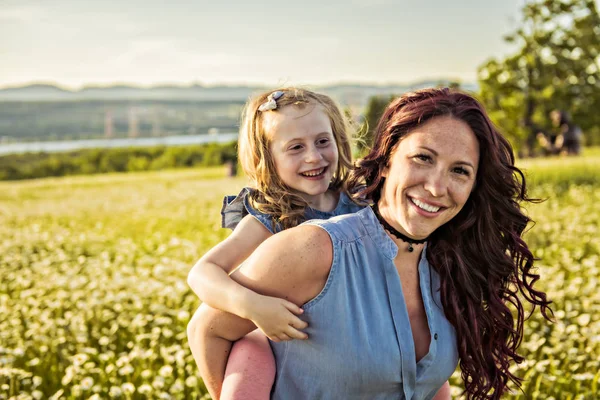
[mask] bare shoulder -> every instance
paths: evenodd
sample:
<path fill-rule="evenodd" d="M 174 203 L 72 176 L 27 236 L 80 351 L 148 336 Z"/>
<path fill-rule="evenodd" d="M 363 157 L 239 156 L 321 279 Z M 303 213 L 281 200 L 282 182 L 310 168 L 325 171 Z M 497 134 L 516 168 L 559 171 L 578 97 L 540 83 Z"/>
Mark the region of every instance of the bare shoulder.
<path fill-rule="evenodd" d="M 298 304 L 303 304 L 317 295 L 324 286 L 330 271 L 333 260 L 333 246 L 328 233 L 322 228 L 311 225 L 302 225 L 274 235 L 263 242 L 241 267 L 231 276 L 238 282 L 262 294 L 286 298 Z"/>
<path fill-rule="evenodd" d="M 329 235 L 324 229 L 314 225 L 301 225 L 294 228 L 283 231 L 278 234 L 273 236 L 271 242 L 270 246 L 287 248 L 292 251 L 297 250 L 302 250 L 298 256 L 311 256 L 320 257 L 323 255 L 318 253 L 332 251 L 332 243 Z"/>
<path fill-rule="evenodd" d="M 297 227 L 283 231 L 278 234 L 271 237 L 260 246 L 261 253 L 273 257 L 277 257 L 283 265 L 291 267 L 301 265 L 306 266 L 295 272 L 300 279 L 303 274 L 312 275 L 322 273 L 328 275 L 333 258 L 333 247 L 329 234 L 323 229 L 317 226 L 311 225 L 302 225 Z"/>

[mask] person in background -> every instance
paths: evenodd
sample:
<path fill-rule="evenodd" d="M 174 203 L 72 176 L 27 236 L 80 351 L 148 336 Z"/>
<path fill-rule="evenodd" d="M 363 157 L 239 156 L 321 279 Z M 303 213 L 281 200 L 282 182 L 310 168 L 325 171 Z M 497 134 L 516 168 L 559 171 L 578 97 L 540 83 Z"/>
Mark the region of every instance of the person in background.
<path fill-rule="evenodd" d="M 553 110 L 550 114 L 550 118 L 554 127 L 558 129 L 558 135 L 554 146 L 558 151 L 559 154 L 574 155 L 578 155 L 581 153 L 581 149 L 583 134 L 579 126 L 575 125 L 572 121 L 570 116 L 566 111 L 558 110 Z"/>
<path fill-rule="evenodd" d="M 579 126 L 573 124 L 568 113 L 561 110 L 552 110 L 549 115 L 553 126 L 558 132 L 547 134 L 541 131 L 537 135 L 538 142 L 544 151 L 546 155 L 577 155 L 581 154 L 581 150 L 583 134 Z"/>

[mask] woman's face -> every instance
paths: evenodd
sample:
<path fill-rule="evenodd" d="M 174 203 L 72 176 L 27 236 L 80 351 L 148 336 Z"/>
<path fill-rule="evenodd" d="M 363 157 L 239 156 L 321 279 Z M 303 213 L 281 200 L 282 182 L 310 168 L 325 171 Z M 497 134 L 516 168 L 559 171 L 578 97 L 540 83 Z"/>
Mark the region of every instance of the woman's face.
<path fill-rule="evenodd" d="M 479 145 L 475 135 L 469 126 L 464 122 L 449 116 L 433 118 L 410 132 L 399 141 L 392 153 L 389 164 L 382 174 L 385 178 L 379 208 L 382 215 L 394 228 L 414 239 L 426 238 L 439 227 L 449 221 L 458 214 L 468 199 L 474 185 L 479 162 Z"/>

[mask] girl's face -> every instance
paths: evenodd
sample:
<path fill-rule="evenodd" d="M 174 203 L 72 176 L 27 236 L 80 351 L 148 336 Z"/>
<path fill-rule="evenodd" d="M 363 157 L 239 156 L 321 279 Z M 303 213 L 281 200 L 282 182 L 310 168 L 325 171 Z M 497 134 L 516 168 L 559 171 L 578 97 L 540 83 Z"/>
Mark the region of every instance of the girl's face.
<path fill-rule="evenodd" d="M 479 160 L 479 145 L 475 135 L 469 126 L 464 122 L 449 116 L 434 118 L 416 128 L 401 139 L 392 153 L 389 164 L 383 174 L 385 178 L 379 207 L 382 215 L 392 226 L 411 238 L 418 239 L 426 238 L 439 227 L 449 221 L 460 212 L 467 200 L 474 186 Z"/>
<path fill-rule="evenodd" d="M 277 174 L 286 185 L 305 194 L 305 198 L 309 204 L 318 203 L 317 197 L 326 193 L 338 165 L 338 149 L 334 138 L 330 121 L 322 106 L 318 105 L 309 105 L 302 109 L 295 106 L 286 106 L 275 112 L 267 112 L 264 117 L 263 128 L 271 140 L 270 150 L 274 159 Z"/>

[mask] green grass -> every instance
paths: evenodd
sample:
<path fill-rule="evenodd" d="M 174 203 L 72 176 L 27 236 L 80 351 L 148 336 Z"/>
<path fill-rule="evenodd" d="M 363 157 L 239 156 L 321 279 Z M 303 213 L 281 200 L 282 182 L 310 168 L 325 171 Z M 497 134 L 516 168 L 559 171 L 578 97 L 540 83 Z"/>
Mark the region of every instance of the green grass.
<path fill-rule="evenodd" d="M 556 187 L 556 189 L 564 189 L 573 184 L 587 184 L 596 185 L 600 184 L 600 148 L 587 148 L 583 156 L 571 157 L 560 156 L 544 158 L 538 158 L 521 160 L 516 164 L 524 170 L 530 185 L 532 187 L 548 184 Z"/>
<path fill-rule="evenodd" d="M 227 179 L 223 168 L 71 177 L 0 183 L 0 400 L 16 396 L 39 399 L 54 396 L 67 399 L 94 398 L 203 398 L 205 391 L 188 348 L 185 333 L 186 322 L 199 303 L 184 281 L 193 262 L 228 233 L 219 227 L 222 195 L 237 193 L 246 181 L 242 178 Z M 554 302 L 556 324 L 545 323 L 536 312 L 526 325 L 525 338 L 521 350 L 527 361 L 514 369 L 526 379 L 522 393 L 516 391 L 512 398 L 598 399 L 600 372 L 600 268 L 600 184 L 598 180 L 598 152 L 585 157 L 527 160 L 518 164 L 527 170 L 532 195 L 549 199 L 527 210 L 538 223 L 526 237 L 540 261 L 537 265 L 542 278 L 539 284 Z M 456 374 L 452 381 L 455 393 L 461 392 Z"/>
<path fill-rule="evenodd" d="M 0 286 L 0 400 L 22 393 L 45 399 L 61 390 L 63 398 L 89 398 L 93 393 L 104 399 L 121 391 L 126 398 L 157 398 L 169 394 L 174 398 L 200 398 L 205 392 L 187 345 L 185 329 L 188 318 L 199 302 L 188 289 L 184 279 L 192 263 L 210 247 L 226 236 L 226 231 L 221 229 L 219 212 L 223 194 L 237 193 L 244 183 L 244 179 L 224 179 L 224 168 L 205 170 L 187 170 L 132 174 L 48 179 L 0 184 L 0 268 L 2 275 Z M 132 384 L 136 391 L 127 396 Z"/>

